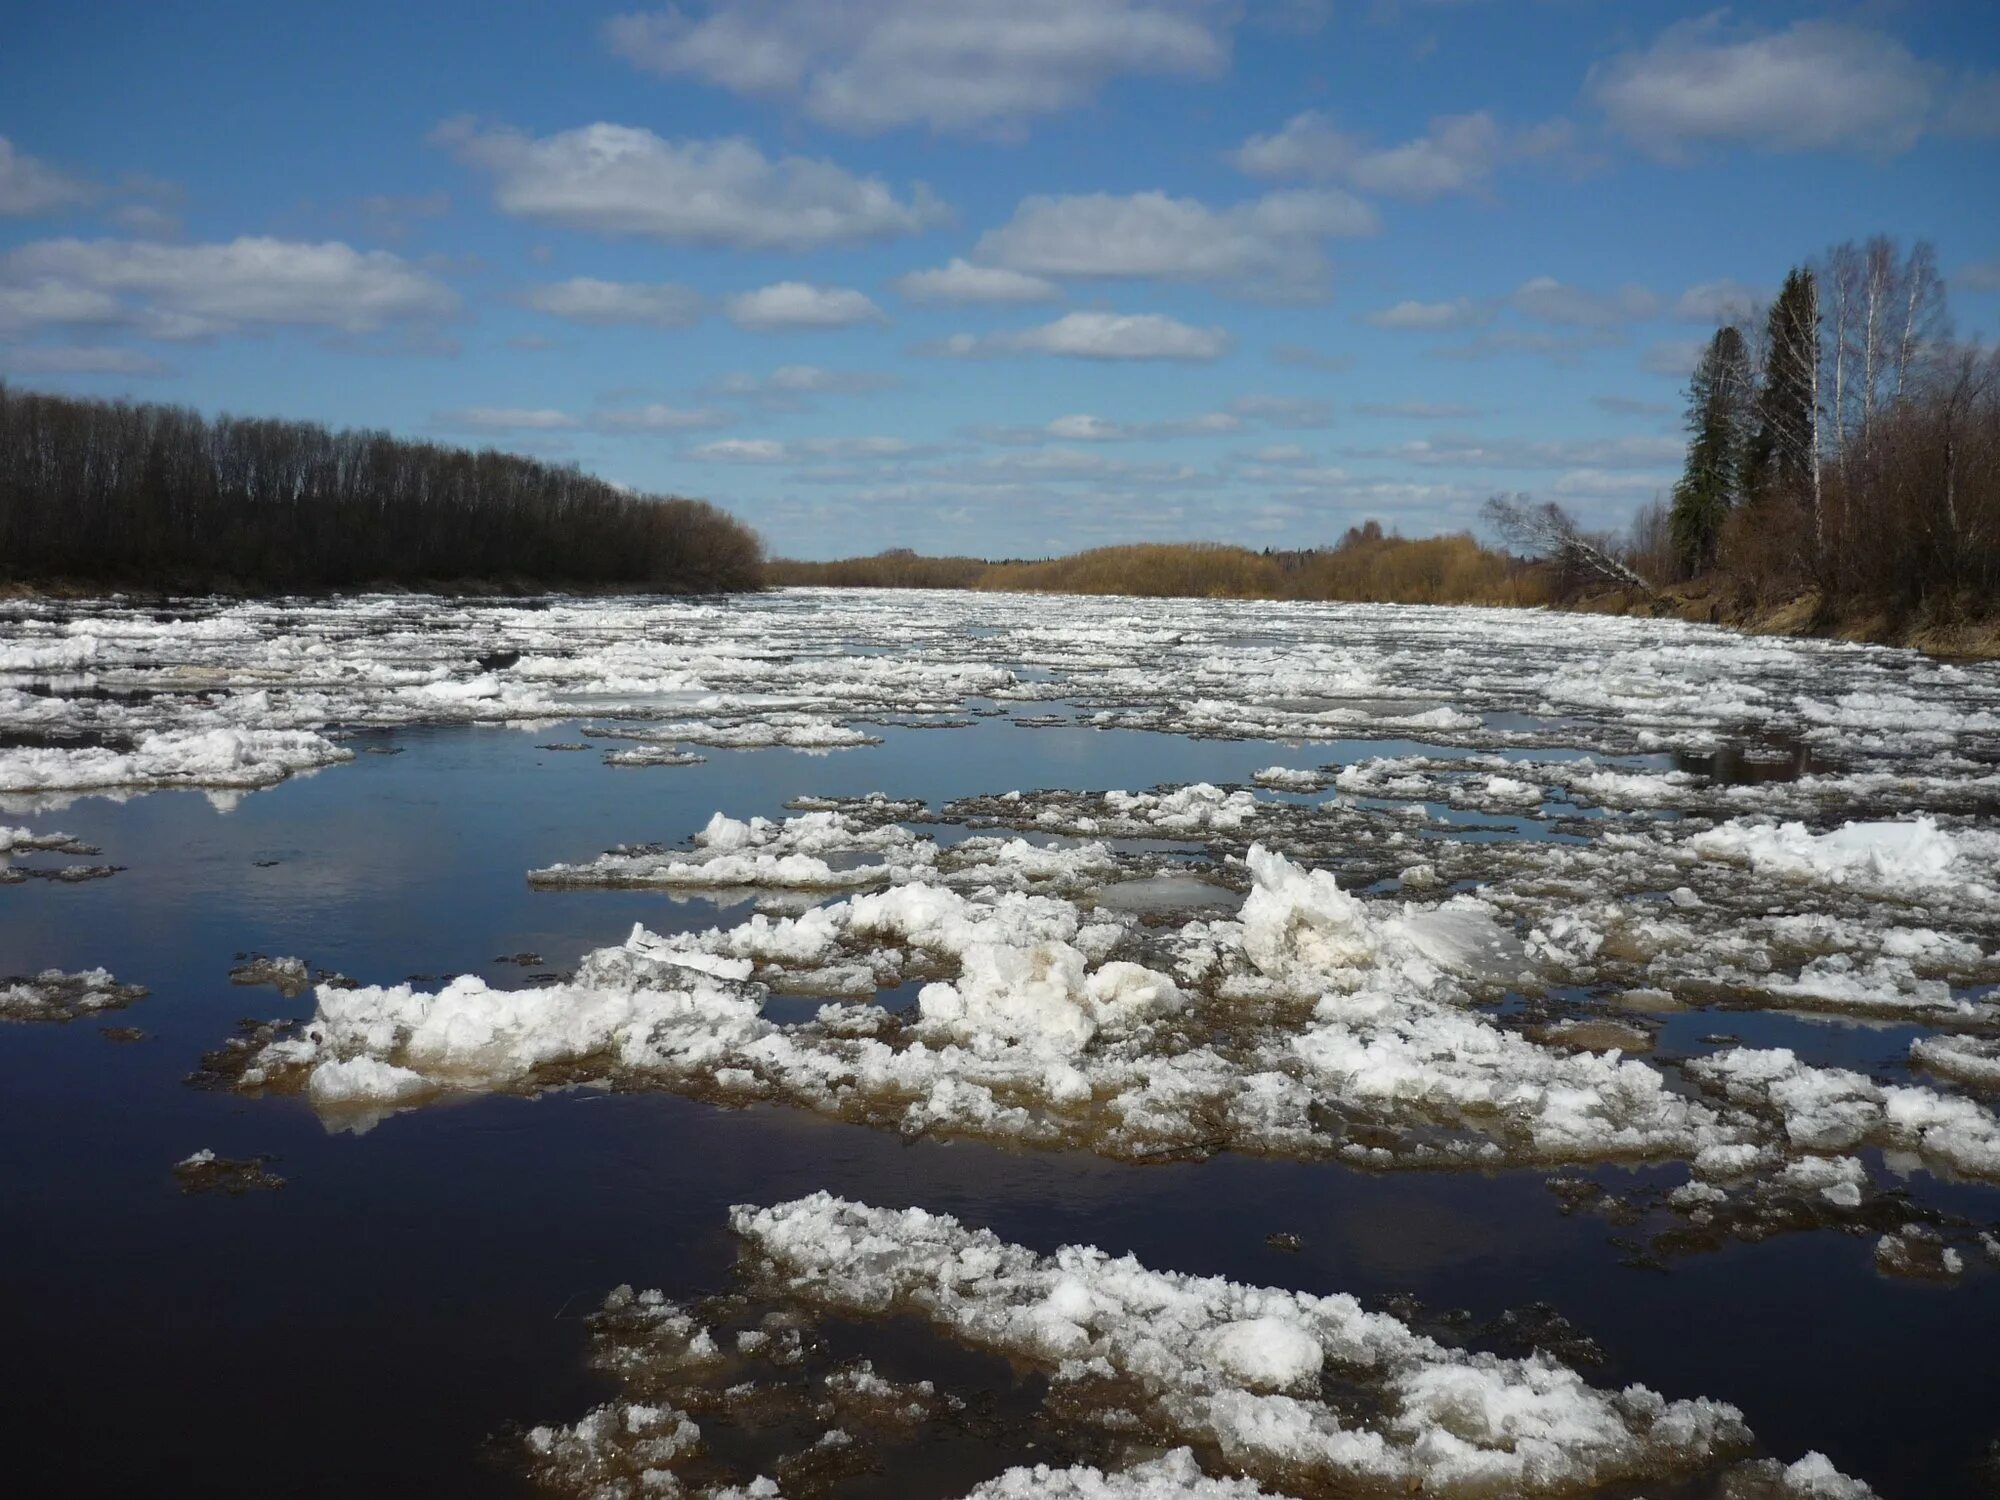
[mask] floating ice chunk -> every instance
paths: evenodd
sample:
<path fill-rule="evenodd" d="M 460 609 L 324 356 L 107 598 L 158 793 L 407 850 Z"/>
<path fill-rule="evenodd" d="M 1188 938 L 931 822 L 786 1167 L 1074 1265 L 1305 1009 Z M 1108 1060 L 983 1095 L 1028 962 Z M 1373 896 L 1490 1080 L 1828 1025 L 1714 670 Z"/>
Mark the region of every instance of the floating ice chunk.
<path fill-rule="evenodd" d="M 972 1345 L 1045 1368 L 1072 1412 L 1087 1413 L 1102 1401 L 1106 1423 L 1134 1417 L 1170 1439 L 1212 1445 L 1248 1477 L 1311 1487 L 1422 1487 L 1427 1494 L 1547 1493 L 1704 1470 L 1748 1446 L 1749 1436 L 1735 1408 L 1709 1400 L 1668 1401 L 1642 1386 L 1602 1392 L 1544 1354 L 1518 1361 L 1446 1348 L 1344 1295 L 1318 1296 L 1156 1271 L 1094 1249 L 1071 1246 L 1047 1258 L 941 1215 L 869 1208 L 822 1193 L 767 1209 L 737 1207 L 730 1220 L 753 1254 L 753 1275 L 794 1296 L 841 1313 L 915 1313 Z M 1310 1372 L 1322 1363 L 1344 1379 L 1379 1391 L 1373 1416 L 1338 1414 L 1318 1392 Z"/>
<path fill-rule="evenodd" d="M 33 1021 L 66 1022 L 85 1015 L 121 1009 L 144 997 L 148 992 L 144 986 L 121 984 L 103 967 L 69 974 L 53 967 L 31 977 L 0 979 L 0 1021 Z"/>
<path fill-rule="evenodd" d="M 1176 1500 L 1271 1500 L 1273 1493 L 1244 1478 L 1215 1478 L 1202 1473 L 1190 1449 L 1176 1448 L 1158 1458 L 1111 1474 L 1089 1465 L 1057 1469 L 1044 1464 L 1012 1469 L 975 1487 L 964 1500 Z"/>
<path fill-rule="evenodd" d="M 1758 871 L 1813 884 L 1848 887 L 1893 896 L 1963 886 L 1966 900 L 1993 900 L 1993 890 L 1975 877 L 1991 875 L 2000 857 L 2000 836 L 1982 832 L 1947 833 L 1928 815 L 1904 822 L 1851 822 L 1827 834 L 1813 834 L 1800 822 L 1771 825 L 1732 821 L 1693 836 L 1688 845 L 1701 856 L 1747 864 Z"/>
<path fill-rule="evenodd" d="M 1911 1043 L 1910 1053 L 1912 1061 L 1936 1075 L 1962 1083 L 1989 1087 L 2000 1086 L 2000 1040 L 1943 1035 L 1918 1038 Z"/>
<path fill-rule="evenodd" d="M 250 788 L 271 785 L 296 772 L 352 759 L 354 753 L 312 732 L 221 728 L 192 732 L 149 733 L 129 753 L 101 748 L 66 749 L 32 748 L 0 750 L 0 792 L 78 791 L 104 788 L 182 786 L 225 788 Z"/>

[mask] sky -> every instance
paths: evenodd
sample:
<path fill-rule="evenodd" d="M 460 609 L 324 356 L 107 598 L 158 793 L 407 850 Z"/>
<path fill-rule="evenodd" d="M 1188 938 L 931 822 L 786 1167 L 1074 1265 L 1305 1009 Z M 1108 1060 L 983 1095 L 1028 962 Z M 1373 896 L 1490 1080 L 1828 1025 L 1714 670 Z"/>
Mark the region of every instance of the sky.
<path fill-rule="evenodd" d="M 1200 539 L 1284 548 L 1327 543 L 1368 518 L 1411 536 L 1470 527 L 1495 490 L 1560 501 L 1591 526 L 1617 527 L 1674 481 L 1685 377 L 1706 334 L 1833 242 L 1880 233 L 1935 242 L 1961 337 L 2000 334 L 2000 18 L 1993 2 L 1705 7 L 1616 0 L 725 0 L 647 10 L 565 3 L 0 4 L 0 378 L 11 386 L 371 428 L 571 462 L 624 486 L 712 499 L 756 527 L 774 553 L 818 559 L 895 547 L 999 557 L 1050 555 L 1113 542 Z"/>

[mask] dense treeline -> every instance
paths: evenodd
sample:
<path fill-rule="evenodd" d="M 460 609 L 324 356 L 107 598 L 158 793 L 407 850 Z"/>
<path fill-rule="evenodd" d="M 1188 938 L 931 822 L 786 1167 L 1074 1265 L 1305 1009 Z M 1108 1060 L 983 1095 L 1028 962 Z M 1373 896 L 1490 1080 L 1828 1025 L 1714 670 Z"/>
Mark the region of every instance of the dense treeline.
<path fill-rule="evenodd" d="M 874 587 L 930 589 L 975 588 L 995 564 L 971 557 L 929 557 L 901 547 L 867 557 L 821 562 L 775 559 L 766 564 L 767 582 L 780 586 Z"/>
<path fill-rule="evenodd" d="M 926 558 L 904 550 L 830 563 L 773 562 L 769 572 L 774 583 L 840 586 L 971 588 L 996 591 L 1101 594 L 1143 597 L 1259 598 L 1357 602 L 1532 604 L 1547 601 L 1554 571 L 1486 548 L 1464 533 L 1413 540 L 1389 534 L 1373 521 L 1349 531 L 1335 547 L 1261 552 L 1222 544 L 1168 543 L 1108 547 L 1043 561 L 990 562 L 965 558 Z"/>
<path fill-rule="evenodd" d="M 761 583 L 761 548 L 755 534 L 716 508 L 700 501 L 632 494 L 577 470 L 512 455 L 405 441 L 374 431 L 335 431 L 307 422 L 203 417 L 185 408 L 90 401 L 15 391 L 0 383 L 0 580 L 83 582 L 186 589 L 306 590 L 380 584 L 464 586 L 615 586 L 686 592 L 752 589 Z"/>
<path fill-rule="evenodd" d="M 1907 252 L 1879 235 L 1863 245 L 1845 243 L 1791 272 L 1768 310 L 1717 330 L 1689 383 L 1687 466 L 1669 504 L 1640 514 L 1631 547 L 1636 564 L 1661 582 L 1730 578 L 1766 599 L 1809 589 L 1829 608 L 1858 601 L 1946 619 L 1992 614 L 2000 597 L 2000 351 L 1955 342 L 1934 251 L 1922 242 Z"/>

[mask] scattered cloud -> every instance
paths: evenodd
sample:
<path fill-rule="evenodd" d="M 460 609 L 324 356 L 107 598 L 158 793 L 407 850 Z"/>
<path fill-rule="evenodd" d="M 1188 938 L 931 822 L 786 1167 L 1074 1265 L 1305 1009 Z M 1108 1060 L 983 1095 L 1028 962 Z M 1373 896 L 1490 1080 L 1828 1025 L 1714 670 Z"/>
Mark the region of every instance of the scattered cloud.
<path fill-rule="evenodd" d="M 711 429 L 728 425 L 731 419 L 727 413 L 708 409 L 683 409 L 655 403 L 628 408 L 605 410 L 594 418 L 593 425 L 603 431 L 618 433 L 645 432 L 672 432 Z"/>
<path fill-rule="evenodd" d="M 1285 343 L 1272 346 L 1268 352 L 1269 358 L 1280 365 L 1314 370 L 1327 373 L 1340 373 L 1352 368 L 1355 360 L 1351 354 L 1323 352 L 1304 345 Z"/>
<path fill-rule="evenodd" d="M 1369 416 L 1415 420 L 1460 420 L 1473 418 L 1483 414 L 1479 408 L 1462 404 L 1411 400 L 1395 402 L 1362 402 L 1356 404 L 1356 411 Z"/>
<path fill-rule="evenodd" d="M 1239 416 L 1282 428 L 1305 429 L 1324 428 L 1334 425 L 1335 413 L 1331 403 L 1320 399 L 1295 396 L 1252 393 L 1241 396 L 1230 402 L 1230 411 Z"/>
<path fill-rule="evenodd" d="M 1114 421 L 1090 414 L 1064 415 L 1038 427 L 980 427 L 971 434 L 984 441 L 1012 445 L 1038 444 L 1053 439 L 1061 442 L 1110 443 L 1220 435 L 1240 430 L 1244 419 L 1231 411 L 1208 411 L 1188 417 L 1151 421 Z"/>
<path fill-rule="evenodd" d="M 887 322 L 886 315 L 870 298 L 858 290 L 822 287 L 798 281 L 785 281 L 726 298 L 724 306 L 727 317 L 739 327 L 760 332 L 844 328 L 867 322 Z"/>
<path fill-rule="evenodd" d="M 599 325 L 633 324 L 672 329 L 688 326 L 699 320 L 704 306 L 702 297 L 690 288 L 672 283 L 623 283 L 584 277 L 578 277 L 533 288 L 522 299 L 531 308 L 576 322 Z"/>
<path fill-rule="evenodd" d="M 1614 128 L 1663 161 L 1682 161 L 1698 146 L 1735 142 L 1770 152 L 1846 150 L 1887 157 L 1907 150 L 1934 124 L 1976 125 L 1982 79 L 1952 93 L 1942 69 L 1918 60 L 1903 44 L 1887 34 L 1833 20 L 1800 20 L 1783 31 L 1763 32 L 1730 26 L 1722 11 L 1668 27 L 1647 49 L 1622 54 L 1592 68 L 1585 87 Z"/>
<path fill-rule="evenodd" d="M 1958 267 L 1951 279 L 1954 286 L 1973 291 L 2000 291 L 2000 256 L 1985 261 L 1967 263 Z"/>
<path fill-rule="evenodd" d="M 1584 328 L 1605 328 L 1656 317 L 1660 310 L 1659 298 L 1645 287 L 1627 284 L 1613 293 L 1596 293 L 1543 275 L 1523 283 L 1511 296 L 1512 305 L 1524 315 L 1551 324 Z"/>
<path fill-rule="evenodd" d="M 1365 314 L 1362 321 L 1380 328 L 1410 330 L 1441 330 L 1475 326 L 1490 320 L 1491 308 L 1462 297 L 1448 301 L 1429 302 L 1408 300 Z"/>
<path fill-rule="evenodd" d="M 386 251 L 359 251 L 342 242 L 309 243 L 246 236 L 230 242 L 178 245 L 144 241 L 59 239 L 26 244 L 0 257 L 0 324 L 123 323 L 152 338 L 197 338 L 253 326 L 292 325 L 356 333 L 369 333 L 389 325 L 436 320 L 453 314 L 459 306 L 459 296 L 432 274 Z"/>
<path fill-rule="evenodd" d="M 688 457 L 701 462 L 752 464 L 775 464 L 789 461 L 790 455 L 783 442 L 771 439 L 722 439 L 694 447 L 687 452 Z"/>
<path fill-rule="evenodd" d="M 928 303 L 1029 303 L 1057 300 L 1061 290 L 1050 280 L 1003 267 L 974 265 L 962 258 L 954 258 L 946 266 L 907 273 L 893 282 L 900 295 L 910 301 Z"/>
<path fill-rule="evenodd" d="M 97 191 L 92 184 L 64 173 L 15 147 L 7 137 L 0 135 L 0 217 L 35 217 L 82 205 L 92 200 Z"/>
<path fill-rule="evenodd" d="M 1118 75 L 1213 77 L 1229 63 L 1228 8 L 1180 0 L 953 0 L 722 0 L 695 16 L 678 7 L 614 17 L 604 25 L 609 48 L 640 68 L 667 77 L 693 76 L 732 92 L 796 102 L 811 119 L 844 131 L 872 133 L 915 123 L 946 132 L 1016 133 L 1028 119 L 1082 105 Z"/>
<path fill-rule="evenodd" d="M 1520 129 L 1505 127 L 1487 112 L 1434 117 L 1423 135 L 1394 146 L 1381 147 L 1341 128 L 1324 111 L 1308 110 L 1295 115 L 1276 133 L 1250 137 L 1230 157 L 1238 169 L 1257 177 L 1341 182 L 1364 192 L 1421 201 L 1455 193 L 1484 194 L 1500 165 L 1569 153 L 1574 133 L 1568 122 L 1559 119 Z"/>
<path fill-rule="evenodd" d="M 1153 191 L 1124 195 L 1033 196 L 1021 201 L 1011 221 L 981 236 L 972 259 L 1043 278 L 1137 278 L 1228 284 L 1247 290 L 1293 296 L 1322 288 L 1327 272 L 1322 244 L 1327 238 L 1374 234 L 1381 225 L 1375 210 L 1337 188 L 1283 191 L 1217 211 L 1195 199 Z"/>
<path fill-rule="evenodd" d="M 433 416 L 432 425 L 444 430 L 488 432 L 540 432 L 573 429 L 582 425 L 577 418 L 554 408 L 520 408 L 473 406 L 438 412 Z"/>
<path fill-rule="evenodd" d="M 1705 339 L 1673 339 L 1654 342 L 1641 356 L 1641 367 L 1649 372 L 1681 379 L 1690 374 L 1709 342 Z"/>
<path fill-rule="evenodd" d="M 1424 466 L 1472 468 L 1555 469 L 1590 467 L 1608 470 L 1651 468 L 1680 461 L 1684 450 L 1679 437 L 1632 435 L 1605 439 L 1533 440 L 1511 437 L 1440 436 L 1376 449 L 1352 450 L 1350 456 Z"/>
<path fill-rule="evenodd" d="M 162 362 L 140 351 L 120 346 L 23 346 L 0 351 L 0 366 L 10 373 L 29 375 L 67 374 L 111 374 L 131 376 L 153 376 L 165 373 L 167 368 Z"/>
<path fill-rule="evenodd" d="M 1722 278 L 1690 286 L 1675 302 L 1674 315 L 1680 321 L 1716 325 L 1746 320 L 1770 300 L 1770 292 L 1749 287 L 1731 278 Z"/>
<path fill-rule="evenodd" d="M 1602 410 L 1615 415 L 1655 417 L 1669 415 L 1675 410 L 1670 404 L 1610 394 L 1601 394 L 1591 397 L 1592 404 Z"/>
<path fill-rule="evenodd" d="M 494 179 L 495 204 L 506 214 L 575 229 L 737 249 L 803 249 L 861 242 L 917 232 L 948 219 L 948 211 L 919 183 L 903 198 L 879 178 L 857 176 L 829 160 L 799 156 L 771 159 L 744 137 L 672 142 L 642 128 L 599 123 L 540 138 L 512 128 L 459 117 L 437 126 L 431 141 Z"/>
<path fill-rule="evenodd" d="M 1125 314 L 1078 311 L 1041 326 L 980 337 L 961 333 L 923 351 L 950 357 L 974 357 L 997 353 L 1046 354 L 1098 360 L 1158 360 L 1204 362 L 1219 358 L 1233 346 L 1229 333 L 1220 327 L 1196 327 L 1159 314 Z"/>
<path fill-rule="evenodd" d="M 1545 359 L 1558 364 L 1574 364 L 1584 353 L 1623 344 L 1626 337 L 1618 330 L 1600 327 L 1585 327 L 1559 332 L 1542 329 L 1499 328 L 1485 330 L 1463 343 L 1433 348 L 1427 352 L 1433 357 L 1459 361 L 1470 361 L 1510 355 L 1523 355 Z"/>

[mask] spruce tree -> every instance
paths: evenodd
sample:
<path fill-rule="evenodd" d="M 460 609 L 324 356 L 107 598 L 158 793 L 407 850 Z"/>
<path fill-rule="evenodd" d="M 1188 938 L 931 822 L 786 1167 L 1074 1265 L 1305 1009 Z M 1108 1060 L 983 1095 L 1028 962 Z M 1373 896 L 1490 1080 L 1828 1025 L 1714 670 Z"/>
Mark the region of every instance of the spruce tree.
<path fill-rule="evenodd" d="M 1746 349 L 1740 332 L 1731 326 L 1718 329 L 1691 376 L 1686 422 L 1690 439 L 1684 474 L 1674 489 L 1670 520 L 1672 538 L 1681 566 L 1690 576 L 1703 571 L 1713 564 L 1723 522 L 1742 497 L 1750 378 Z"/>
<path fill-rule="evenodd" d="M 1820 503 L 1819 426 L 1820 317 L 1817 282 L 1811 269 L 1792 269 L 1769 313 L 1764 376 L 1757 400 L 1757 428 L 1751 454 L 1752 496 L 1760 500 L 1781 497 L 1798 501 L 1806 511 L 1811 532 L 1805 552 L 1816 569 L 1824 547 Z"/>

